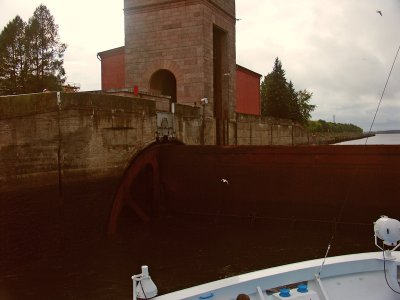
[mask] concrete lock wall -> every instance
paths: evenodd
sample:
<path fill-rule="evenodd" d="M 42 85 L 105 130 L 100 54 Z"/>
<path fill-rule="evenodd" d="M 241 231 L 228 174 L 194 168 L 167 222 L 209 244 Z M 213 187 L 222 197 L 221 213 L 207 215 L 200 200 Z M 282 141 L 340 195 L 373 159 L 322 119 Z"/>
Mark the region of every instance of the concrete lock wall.
<path fill-rule="evenodd" d="M 121 175 L 131 158 L 143 148 L 155 141 L 157 128 L 157 111 L 169 111 L 169 99 L 150 95 L 130 95 L 130 97 L 106 94 L 86 93 L 59 93 L 59 99 L 56 92 L 36 94 L 0 97 L 0 179 L 1 189 L 12 188 L 13 184 L 6 183 L 26 181 L 32 184 L 47 183 L 56 183 L 62 180 L 75 179 L 80 176 L 87 177 L 105 176 L 109 173 Z M 229 145 L 278 145 L 315 144 L 335 141 L 335 136 L 310 136 L 302 127 L 287 120 L 280 120 L 255 116 L 238 114 L 236 120 L 231 120 L 228 127 Z M 176 104 L 174 117 L 175 137 L 184 144 L 193 145 L 216 145 L 216 124 L 213 118 L 203 115 L 203 107 Z M 352 138 L 345 134 L 342 138 Z"/>
<path fill-rule="evenodd" d="M 5 183 L 20 181 L 29 176 L 29 183 L 36 179 L 49 183 L 59 182 L 59 177 L 72 178 L 77 175 L 90 177 L 104 174 L 115 171 L 121 172 L 133 155 L 146 144 L 154 140 L 155 126 L 155 102 L 108 95 L 108 96 L 86 93 L 73 94 L 61 93 L 58 100 L 56 92 L 18 96 L 2 97 L 0 101 L 0 155 L 0 181 L 2 188 L 6 188 Z M 74 176 L 68 176 L 73 172 Z"/>
<path fill-rule="evenodd" d="M 255 212 L 262 214 L 307 218 L 324 215 L 324 210 L 333 218 L 334 212 L 331 208 L 340 208 L 346 189 L 350 192 L 346 213 L 351 214 L 361 205 L 363 216 L 386 213 L 400 193 L 396 181 L 399 176 L 399 148 L 381 148 L 363 155 L 359 162 L 360 150 L 349 153 L 337 150 L 337 155 L 323 153 L 318 146 L 300 148 L 296 147 L 260 147 L 250 146 L 234 147 L 235 143 L 246 145 L 261 143 L 267 145 L 280 143 L 289 145 L 305 141 L 306 134 L 303 129 L 283 120 L 264 119 L 253 116 L 240 116 L 229 124 L 230 147 L 215 147 L 215 119 L 202 116 L 202 108 L 177 104 L 175 114 L 176 138 L 189 146 L 171 146 L 155 142 L 157 111 L 168 110 L 167 103 L 149 95 L 139 95 L 132 97 L 90 93 L 61 93 L 59 100 L 56 93 L 38 94 L 0 97 L 0 237 L 0 266 L 7 265 L 52 253 L 53 247 L 63 247 L 64 243 L 72 244 L 76 241 L 103 237 L 109 222 L 121 178 L 130 173 L 130 166 L 136 167 L 138 179 L 127 180 L 127 194 L 122 193 L 122 201 L 132 199 L 132 193 L 147 207 L 155 203 L 145 201 L 152 198 L 160 202 L 153 207 L 161 213 L 235 214 L 244 208 L 245 218 L 252 215 L 260 200 L 264 208 Z M 218 179 L 228 177 L 230 189 L 226 192 Z M 313 136 L 313 143 L 324 141 L 319 136 Z M 148 161 L 143 161 L 142 153 L 146 153 Z M 363 175 L 359 177 L 351 173 L 356 171 Z M 207 146 L 199 146 L 203 142 Z"/>
<path fill-rule="evenodd" d="M 238 114 L 237 123 L 237 145 L 296 145 L 309 144 L 308 133 L 303 127 L 288 120 L 261 117 L 248 115 Z"/>
<path fill-rule="evenodd" d="M 93 93 L 43 93 L 27 95 L 0 97 L 0 190 L 16 188 L 18 184 L 25 183 L 29 185 L 56 184 L 60 181 L 111 175 L 121 175 L 131 159 L 139 151 L 156 140 L 157 122 L 157 111 L 169 110 L 169 100 L 158 96 L 144 95 L 133 97 Z M 200 144 L 200 129 L 203 123 L 199 107 L 176 105 L 175 118 L 176 138 L 188 144 Z M 207 118 L 204 122 L 206 136 L 205 141 L 210 144 L 214 143 L 212 131 L 214 124 L 213 119 Z"/>

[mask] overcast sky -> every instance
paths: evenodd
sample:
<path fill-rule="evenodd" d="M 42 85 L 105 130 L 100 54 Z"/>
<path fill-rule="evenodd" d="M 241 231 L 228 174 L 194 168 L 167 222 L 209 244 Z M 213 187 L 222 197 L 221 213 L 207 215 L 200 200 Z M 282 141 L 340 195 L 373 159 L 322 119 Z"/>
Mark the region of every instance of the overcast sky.
<path fill-rule="evenodd" d="M 277 56 L 281 59 L 288 80 L 292 80 L 297 90 L 304 89 L 313 92 L 312 103 L 318 105 L 312 118 L 338 122 L 356 124 L 365 130 L 369 129 L 391 67 L 400 43 L 400 0 L 236 0 L 237 25 L 237 63 L 264 75 L 272 71 L 274 61 Z M 0 30 L 18 14 L 27 21 L 37 6 L 42 3 L 48 7 L 58 25 L 61 41 L 68 44 L 64 64 L 68 77 L 67 81 L 81 84 L 81 90 L 93 90 L 100 89 L 100 63 L 95 56 L 98 52 L 124 45 L 123 0 L 71 0 L 67 1 L 53 0 L 0 0 Z M 373 130 L 400 129 L 400 57 L 399 57 L 387 87 Z M 383 15 L 377 14 L 378 9 Z"/>

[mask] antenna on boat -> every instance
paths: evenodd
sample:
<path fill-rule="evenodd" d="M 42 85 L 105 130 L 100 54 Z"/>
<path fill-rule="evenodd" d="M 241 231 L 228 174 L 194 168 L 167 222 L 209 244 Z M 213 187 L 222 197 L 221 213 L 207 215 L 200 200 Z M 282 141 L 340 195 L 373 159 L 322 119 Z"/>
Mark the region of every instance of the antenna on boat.
<path fill-rule="evenodd" d="M 325 263 L 327 257 L 330 249 L 331 247 L 331 245 L 333 238 L 332 238 L 330 243 L 328 245 L 324 258 L 319 270 L 318 275 L 319 276 L 320 276 Z"/>
<path fill-rule="evenodd" d="M 391 258 L 391 252 L 395 251 L 396 249 L 400 247 L 400 223 L 398 220 L 390 218 L 386 216 L 383 216 L 377 220 L 374 224 L 374 228 L 375 244 L 378 248 L 385 252 L 387 258 Z M 389 250 L 384 250 L 384 248 L 378 245 L 378 238 L 383 241 L 383 245 L 394 247 L 393 249 Z"/>

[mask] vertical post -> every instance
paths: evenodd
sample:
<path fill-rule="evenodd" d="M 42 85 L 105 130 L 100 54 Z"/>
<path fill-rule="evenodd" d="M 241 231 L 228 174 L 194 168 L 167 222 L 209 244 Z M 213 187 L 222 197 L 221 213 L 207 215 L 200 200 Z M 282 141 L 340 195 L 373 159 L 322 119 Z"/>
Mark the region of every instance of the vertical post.
<path fill-rule="evenodd" d="M 236 120 L 235 125 L 235 144 L 237 147 L 238 143 L 238 115 L 236 112 L 235 117 L 235 122 Z"/>
<path fill-rule="evenodd" d="M 173 130 L 172 134 L 172 138 L 175 138 L 175 132 L 176 134 L 175 127 L 175 120 L 174 122 L 175 116 L 175 104 L 173 101 L 171 104 L 172 120 L 172 130 Z"/>
<path fill-rule="evenodd" d="M 59 197 L 62 198 L 63 192 L 63 185 L 62 178 L 63 174 L 62 169 L 62 146 L 61 125 L 61 96 L 60 92 L 57 92 L 57 96 L 58 114 L 58 144 L 57 155 L 58 169 L 59 193 Z"/>
<path fill-rule="evenodd" d="M 205 144 L 205 107 L 208 103 L 208 98 L 205 97 L 200 100 L 200 102 L 203 108 L 202 111 L 202 128 L 200 134 L 200 144 L 203 145 Z M 218 120 L 217 118 L 216 120 Z M 218 129 L 218 126 L 217 127 Z M 217 131 L 218 133 L 218 130 Z"/>
<path fill-rule="evenodd" d="M 254 144 L 252 142 L 252 124 L 250 121 L 249 125 L 250 123 L 250 145 Z"/>
<path fill-rule="evenodd" d="M 227 123 L 227 132 L 226 136 L 227 142 L 226 140 L 226 145 L 229 145 L 230 143 L 230 74 L 229 72 L 228 81 L 227 99 L 227 119 L 226 117 Z"/>
<path fill-rule="evenodd" d="M 227 102 L 224 108 L 224 133 L 224 143 L 225 145 L 229 145 L 229 134 L 230 106 L 230 78 L 231 74 L 228 72 L 223 74 L 224 77 L 227 78 Z M 226 135 L 225 133 L 226 131 Z"/>
<path fill-rule="evenodd" d="M 137 300 L 136 284 L 136 275 L 135 275 L 131 277 L 133 282 L 133 300 Z"/>
<path fill-rule="evenodd" d="M 205 136 L 204 138 L 205 134 L 205 106 L 203 103 L 202 108 L 203 106 L 202 113 L 202 122 L 200 136 L 200 144 L 203 145 L 205 144 Z"/>
<path fill-rule="evenodd" d="M 270 123 L 271 132 L 270 130 L 271 134 L 270 139 L 270 144 L 273 145 L 273 123 Z"/>
<path fill-rule="evenodd" d="M 294 124 L 293 121 L 291 126 L 292 128 L 291 132 L 292 146 L 296 145 L 295 144 L 294 137 Z"/>

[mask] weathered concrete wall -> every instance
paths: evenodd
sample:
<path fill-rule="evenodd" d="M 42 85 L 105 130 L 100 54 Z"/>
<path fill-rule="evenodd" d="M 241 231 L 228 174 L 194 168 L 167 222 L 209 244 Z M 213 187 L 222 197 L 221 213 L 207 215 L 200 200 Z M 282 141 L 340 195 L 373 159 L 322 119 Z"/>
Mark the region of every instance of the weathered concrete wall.
<path fill-rule="evenodd" d="M 308 132 L 304 128 L 299 125 L 294 123 L 290 120 L 277 119 L 273 118 L 268 118 L 250 115 L 238 114 L 237 121 L 237 145 L 296 145 L 309 144 Z"/>
<path fill-rule="evenodd" d="M 29 175 L 29 182 L 39 174 L 46 183 L 52 183 L 72 177 L 68 173 L 78 173 L 82 176 L 96 176 L 115 170 L 120 173 L 134 154 L 145 145 L 154 140 L 156 118 L 154 101 L 142 101 L 135 99 L 113 96 L 108 96 L 85 93 L 73 94 L 61 93 L 58 101 L 56 93 L 45 93 L 11 97 L 2 97 L 0 107 L 0 183 L 19 181 Z"/>
<path fill-rule="evenodd" d="M 16 178 L 38 173 L 56 172 L 58 168 L 59 122 L 59 118 L 57 102 L 54 94 L 33 94 L 17 97 L 2 97 L 0 107 L 0 185 L 6 182 Z M 57 177 L 55 177 L 53 182 L 57 182 Z"/>
<path fill-rule="evenodd" d="M 0 101 L 0 182 L 3 188 L 11 188 L 10 182 L 19 182 L 25 178 L 32 184 L 40 184 L 35 179 L 47 184 L 53 184 L 64 180 L 75 179 L 77 175 L 85 177 L 102 176 L 111 173 L 121 174 L 129 161 L 142 148 L 155 141 L 156 124 L 156 109 L 158 104 L 163 102 L 111 95 L 87 93 L 61 93 L 58 101 L 56 92 L 18 96 L 2 97 Z M 177 105 L 176 112 L 177 137 L 184 142 L 190 144 L 199 144 L 199 137 L 200 119 L 199 108 Z"/>
<path fill-rule="evenodd" d="M 80 178 L 117 174 L 121 174 L 131 159 L 139 151 L 156 140 L 157 122 L 157 112 L 170 110 L 169 99 L 149 94 L 134 95 L 128 91 L 120 92 L 121 96 L 96 93 L 61 93 L 59 100 L 56 93 L 47 93 L 4 97 L 0 97 L 0 179 L 1 189 L 16 187 L 15 183 L 23 181 L 33 185 L 42 183 L 51 184 Z M 238 114 L 237 119 L 229 121 L 229 145 L 279 145 L 318 144 L 325 141 L 332 142 L 333 136 L 317 136 L 309 138 L 308 134 L 304 129 L 290 121 Z M 203 114 L 203 107 L 176 104 L 174 117 L 175 135 L 178 140 L 188 145 L 216 145 L 216 119 Z"/>

